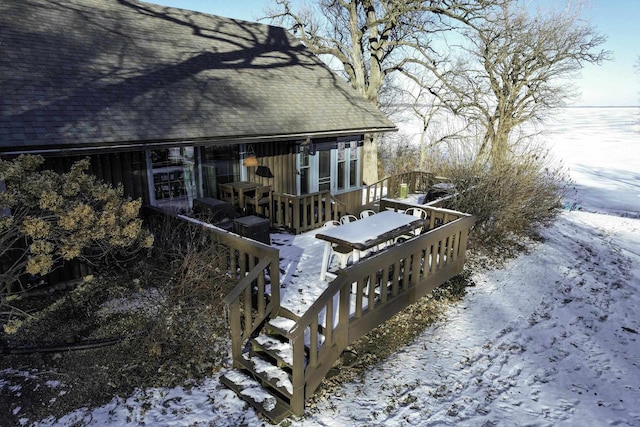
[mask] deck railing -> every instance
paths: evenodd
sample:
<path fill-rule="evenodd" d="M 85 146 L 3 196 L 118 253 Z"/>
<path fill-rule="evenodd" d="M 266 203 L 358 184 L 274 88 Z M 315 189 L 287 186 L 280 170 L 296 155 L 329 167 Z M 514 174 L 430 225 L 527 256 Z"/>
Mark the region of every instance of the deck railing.
<path fill-rule="evenodd" d="M 338 218 L 344 211 L 342 203 L 334 198 L 329 191 L 323 191 L 299 196 L 283 193 L 274 192 L 272 195 L 273 201 L 273 212 L 269 213 L 272 227 L 283 227 L 288 229 L 297 234 L 320 227 L 323 224 L 327 221 Z"/>
<path fill-rule="evenodd" d="M 223 302 L 227 305 L 234 366 L 241 356 L 243 344 L 261 327 L 265 319 L 275 316 L 280 308 L 280 283 L 279 250 L 265 244 L 245 238 L 205 222 L 179 214 L 153 209 L 157 213 L 175 218 L 185 223 L 199 227 L 207 234 L 212 244 L 218 244 L 220 249 L 226 251 L 226 256 L 217 256 L 216 261 L 223 260 L 219 268 L 226 269 L 227 273 L 236 283 L 235 287 L 225 297 Z"/>
<path fill-rule="evenodd" d="M 464 264 L 468 234 L 474 223 L 473 217 L 461 213 L 434 208 L 428 208 L 430 222 L 436 225 L 440 219 L 442 225 L 411 239 L 382 251 L 338 272 L 337 278 L 330 283 L 325 291 L 289 331 L 287 335 L 292 344 L 294 354 L 293 381 L 294 395 L 291 402 L 291 410 L 298 415 L 304 413 L 304 400 L 314 392 L 345 348 L 359 338 L 455 275 L 461 272 Z M 305 367 L 304 346 L 308 347 L 308 361 Z"/>
<path fill-rule="evenodd" d="M 364 191 L 364 204 L 369 205 L 375 203 L 379 200 L 386 197 L 398 197 L 399 193 L 399 185 L 402 183 L 407 184 L 409 193 L 426 193 L 433 184 L 439 182 L 444 178 L 438 178 L 435 174 L 421 171 L 413 171 L 386 177 L 366 187 Z"/>

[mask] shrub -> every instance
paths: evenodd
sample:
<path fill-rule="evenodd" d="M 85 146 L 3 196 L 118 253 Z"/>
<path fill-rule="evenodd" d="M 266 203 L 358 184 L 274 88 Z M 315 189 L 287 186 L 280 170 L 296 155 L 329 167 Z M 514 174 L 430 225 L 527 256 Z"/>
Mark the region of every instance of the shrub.
<path fill-rule="evenodd" d="M 521 243 L 524 238 L 537 237 L 538 228 L 552 221 L 561 208 L 561 201 L 568 187 L 568 181 L 561 168 L 550 168 L 547 156 L 530 155 L 513 158 L 508 162 L 489 167 L 473 162 L 449 162 L 438 173 L 449 178 L 459 192 L 452 202 L 451 208 L 474 215 L 477 219 L 471 242 L 474 247 L 495 254 L 522 248 Z"/>
<path fill-rule="evenodd" d="M 28 284 L 20 281 L 26 274 L 37 277 L 44 275 L 63 262 L 75 259 L 81 259 L 97 265 L 112 259 L 126 259 L 153 245 L 153 236 L 143 228 L 139 213 L 141 201 L 124 198 L 122 187 L 115 188 L 86 173 L 89 167 L 89 159 L 84 159 L 74 163 L 68 173 L 60 174 L 47 170 L 39 170 L 44 160 L 41 156 L 25 155 L 9 161 L 0 160 L 0 225 L 0 261 L 4 261 L 4 266 L 0 265 L 0 296 L 6 296 L 13 292 L 25 290 Z"/>
<path fill-rule="evenodd" d="M 162 288 L 164 299 L 160 306 L 159 314 L 155 323 L 150 329 L 145 341 L 146 349 L 150 356 L 162 361 L 164 374 L 174 377 L 197 377 L 221 365 L 228 356 L 229 348 L 228 324 L 225 312 L 224 297 L 231 289 L 235 283 L 227 273 L 228 248 L 210 240 L 209 233 L 200 226 L 189 224 L 167 216 L 158 219 L 154 229 L 158 244 L 154 250 L 157 255 L 154 260 L 159 263 L 158 269 L 162 270 L 167 281 Z"/>

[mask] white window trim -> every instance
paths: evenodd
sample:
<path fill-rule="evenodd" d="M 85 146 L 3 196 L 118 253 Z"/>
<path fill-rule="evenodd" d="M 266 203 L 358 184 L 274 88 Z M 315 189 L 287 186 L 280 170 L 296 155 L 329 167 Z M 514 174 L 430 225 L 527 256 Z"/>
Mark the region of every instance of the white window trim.
<path fill-rule="evenodd" d="M 350 192 L 362 188 L 361 178 L 362 147 L 357 146 L 358 139 L 350 138 L 338 138 L 338 144 L 343 143 L 348 144 L 352 142 L 356 142 L 356 149 L 358 153 L 357 157 L 356 176 L 356 182 L 361 184 L 353 186 L 349 186 L 351 172 L 350 168 L 351 158 L 351 148 L 345 148 L 345 181 L 347 184 L 345 189 L 337 189 L 338 183 L 337 175 L 338 161 L 338 148 L 333 150 L 332 151 L 332 194 L 341 194 Z"/>
<path fill-rule="evenodd" d="M 351 149 L 346 149 L 345 181 L 347 185 L 345 189 L 338 189 L 338 179 L 337 175 L 338 167 L 338 148 L 330 149 L 330 193 L 333 195 L 347 193 L 362 188 L 361 177 L 362 147 L 356 146 L 358 151 L 356 173 L 356 181 L 358 185 L 352 186 L 348 185 L 350 181 L 350 175 Z M 310 178 L 309 193 L 314 193 L 319 191 L 319 156 L 317 150 L 314 155 L 309 155 L 309 176 Z M 296 156 L 296 161 L 298 174 L 296 178 L 296 194 L 301 195 L 302 185 L 301 162 L 303 153 L 298 152 Z M 360 140 L 352 138 L 339 138 L 337 143 L 345 143 L 356 142 Z"/>

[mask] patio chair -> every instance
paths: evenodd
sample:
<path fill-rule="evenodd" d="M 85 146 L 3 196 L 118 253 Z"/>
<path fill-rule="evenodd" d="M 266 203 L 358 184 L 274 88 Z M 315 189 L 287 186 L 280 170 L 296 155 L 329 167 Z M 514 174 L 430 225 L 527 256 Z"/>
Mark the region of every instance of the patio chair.
<path fill-rule="evenodd" d="M 330 220 L 332 221 L 327 221 L 324 225 L 323 223 L 323 227 L 327 227 L 326 228 L 334 226 L 339 226 L 340 224 L 340 222 L 336 220 Z"/>
<path fill-rule="evenodd" d="M 340 224 L 345 224 L 350 222 L 357 221 L 358 219 L 355 215 L 347 214 L 340 218 Z"/>
<path fill-rule="evenodd" d="M 414 216 L 421 219 L 426 219 L 428 216 L 426 210 L 416 207 L 412 207 L 405 210 L 405 214 Z M 394 243 L 396 243 L 404 241 L 421 234 L 424 228 L 425 227 L 418 227 L 411 232 L 411 234 L 406 234 L 395 238 Z"/>
<path fill-rule="evenodd" d="M 363 210 L 360 214 L 360 219 L 362 219 L 370 216 L 376 214 L 376 212 L 375 211 L 370 209 L 365 209 L 367 210 Z"/>
<path fill-rule="evenodd" d="M 259 214 L 266 217 L 266 210 L 271 211 L 272 189 L 270 185 L 258 187 L 250 192 L 245 193 L 245 200 L 244 198 L 245 209 L 252 208 L 252 210 L 255 214 Z"/>
<path fill-rule="evenodd" d="M 331 259 L 334 255 L 337 260 L 339 268 L 343 269 L 347 267 L 348 263 L 349 257 L 352 257 L 353 252 L 351 248 L 339 245 L 340 244 L 331 243 L 331 250 L 332 248 L 331 256 L 329 260 L 329 265 L 331 265 Z M 341 225 L 339 221 L 332 220 L 334 221 L 329 221 L 324 224 L 322 228 L 328 228 L 337 226 Z"/>

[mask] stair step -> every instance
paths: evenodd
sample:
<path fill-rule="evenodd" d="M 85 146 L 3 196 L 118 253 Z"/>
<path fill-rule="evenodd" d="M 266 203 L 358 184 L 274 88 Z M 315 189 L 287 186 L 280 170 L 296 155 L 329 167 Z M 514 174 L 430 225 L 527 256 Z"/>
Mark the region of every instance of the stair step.
<path fill-rule="evenodd" d="M 266 384 L 279 392 L 288 399 L 291 399 L 293 392 L 293 387 L 289 373 L 285 370 L 272 364 L 256 354 L 245 353 L 243 356 L 243 363 L 247 368 L 255 373 Z"/>
<path fill-rule="evenodd" d="M 285 336 L 287 332 L 294 327 L 296 322 L 294 320 L 280 316 L 270 319 L 266 326 L 267 333 L 276 333 L 280 335 Z"/>
<path fill-rule="evenodd" d="M 238 394 L 243 399 L 265 416 L 274 424 L 278 424 L 293 413 L 289 410 L 290 406 L 282 400 L 261 386 L 262 385 L 246 374 L 236 370 L 231 370 L 220 376 L 220 382 Z"/>
<path fill-rule="evenodd" d="M 265 326 L 265 331 L 269 334 L 279 335 L 285 338 L 285 334 L 295 326 L 295 321 L 291 319 L 280 316 L 270 320 Z M 305 347 L 310 348 L 310 334 L 308 329 L 304 331 L 304 341 Z M 317 342 L 318 346 L 321 346 L 325 339 L 324 335 L 318 333 L 317 337 Z"/>
<path fill-rule="evenodd" d="M 279 367 L 283 367 L 293 368 L 293 349 L 291 343 L 287 342 L 283 342 L 276 338 L 268 335 L 260 335 L 252 340 L 252 349 L 255 351 L 263 351 L 268 354 L 276 360 Z"/>

